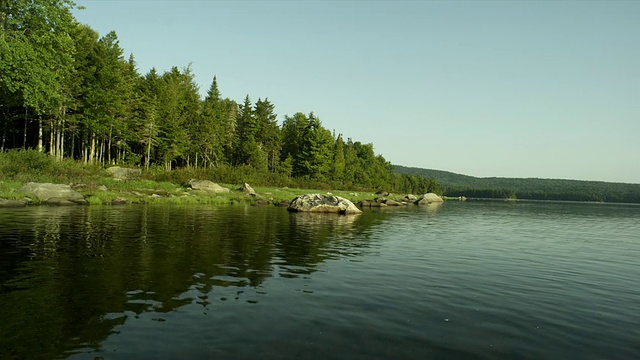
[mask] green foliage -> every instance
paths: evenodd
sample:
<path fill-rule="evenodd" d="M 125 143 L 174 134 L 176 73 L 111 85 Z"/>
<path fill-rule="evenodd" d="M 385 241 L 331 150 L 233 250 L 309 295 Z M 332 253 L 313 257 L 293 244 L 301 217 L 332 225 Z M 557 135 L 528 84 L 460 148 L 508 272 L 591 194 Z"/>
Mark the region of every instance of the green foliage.
<path fill-rule="evenodd" d="M 81 181 L 94 181 L 104 174 L 102 169 L 98 166 L 84 165 L 72 160 L 56 161 L 49 155 L 33 150 L 25 150 L 18 149 L 5 152 L 0 152 L 0 180 L 5 180 L 25 182 L 55 182 L 68 183 Z"/>
<path fill-rule="evenodd" d="M 42 152 L 9 153 L 5 158 L 3 178 L 12 179 L 75 182 L 78 178 L 96 185 L 103 167 L 111 165 L 143 165 L 147 179 L 182 184 L 193 178 L 207 178 L 222 182 L 314 188 L 393 189 L 399 191 L 416 191 L 431 188 L 429 184 L 414 179 L 398 178 L 383 156 L 374 154 L 373 145 L 343 140 L 340 134 L 336 139 L 314 114 L 297 113 L 286 117 L 281 127 L 278 123 L 274 104 L 264 97 L 253 104 L 248 94 L 240 106 L 234 100 L 223 98 L 215 76 L 205 98 L 201 100 L 191 67 L 180 69 L 175 66 L 162 74 L 153 69 L 143 76 L 138 73 L 133 55 L 126 60 L 116 33 L 112 31 L 101 37 L 96 31 L 75 21 L 71 13 L 72 1 L 20 0 L 0 3 L 0 149 L 36 148 Z M 75 159 L 85 165 L 62 159 Z"/>
<path fill-rule="evenodd" d="M 452 173 L 443 171 L 405 167 L 396 165 L 395 170 L 399 173 L 435 178 L 444 188 L 443 194 L 449 196 L 462 196 L 480 198 L 505 198 L 516 199 L 585 201 L 608 202 L 640 203 L 640 184 L 613 183 L 592 181 L 584 181 L 553 179 L 528 178 L 524 179 L 512 178 L 480 178 Z"/>

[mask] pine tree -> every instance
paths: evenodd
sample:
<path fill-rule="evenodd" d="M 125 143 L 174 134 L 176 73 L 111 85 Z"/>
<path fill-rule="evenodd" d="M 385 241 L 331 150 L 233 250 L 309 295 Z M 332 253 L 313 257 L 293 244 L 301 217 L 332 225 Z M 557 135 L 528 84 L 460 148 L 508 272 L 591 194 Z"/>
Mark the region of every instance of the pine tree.
<path fill-rule="evenodd" d="M 344 177 L 345 163 L 344 144 L 341 133 L 337 138 L 335 142 L 334 150 L 333 169 L 332 176 L 334 181 L 342 181 Z"/>

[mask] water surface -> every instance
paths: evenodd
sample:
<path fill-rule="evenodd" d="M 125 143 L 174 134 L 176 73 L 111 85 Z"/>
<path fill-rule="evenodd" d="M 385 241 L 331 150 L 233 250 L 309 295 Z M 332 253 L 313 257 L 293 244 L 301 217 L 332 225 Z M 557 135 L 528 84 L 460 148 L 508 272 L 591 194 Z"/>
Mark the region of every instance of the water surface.
<path fill-rule="evenodd" d="M 0 357 L 7 358 L 243 358 L 305 359 L 328 358 L 361 359 L 383 358 L 448 359 L 640 359 L 640 206 L 562 203 L 447 202 L 443 205 L 367 211 L 358 216 L 291 214 L 281 208 L 188 206 L 146 206 L 0 209 Z"/>

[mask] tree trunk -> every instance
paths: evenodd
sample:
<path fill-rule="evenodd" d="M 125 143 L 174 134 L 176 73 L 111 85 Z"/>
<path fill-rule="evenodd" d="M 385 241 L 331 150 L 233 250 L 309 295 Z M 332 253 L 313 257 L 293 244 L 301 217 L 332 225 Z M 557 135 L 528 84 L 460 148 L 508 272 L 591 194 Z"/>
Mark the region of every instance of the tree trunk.
<path fill-rule="evenodd" d="M 55 122 L 51 121 L 50 129 L 49 144 L 49 154 L 52 156 L 54 156 L 54 142 L 55 128 L 54 123 Z"/>
<path fill-rule="evenodd" d="M 88 156 L 89 161 L 87 162 L 92 163 L 93 163 L 95 158 L 96 143 L 95 138 L 95 133 L 91 133 L 90 139 L 90 143 L 89 158 Z"/>
<path fill-rule="evenodd" d="M 146 171 L 148 172 L 150 167 L 150 157 L 151 147 L 151 143 L 152 142 L 148 141 L 147 148 L 147 153 L 146 157 L 145 162 Z"/>
<path fill-rule="evenodd" d="M 59 142 L 59 160 L 63 160 L 64 158 L 64 130 L 65 120 L 62 120 L 59 132 L 59 137 L 60 135 Z"/>
<path fill-rule="evenodd" d="M 42 118 L 43 117 L 39 116 L 38 123 L 38 144 L 37 146 L 38 152 L 43 152 L 43 135 L 42 122 Z"/>
<path fill-rule="evenodd" d="M 111 153 L 112 135 L 112 127 L 111 125 L 109 132 L 109 136 L 107 150 L 106 148 L 107 154 L 107 161 L 110 165 L 111 163 Z"/>

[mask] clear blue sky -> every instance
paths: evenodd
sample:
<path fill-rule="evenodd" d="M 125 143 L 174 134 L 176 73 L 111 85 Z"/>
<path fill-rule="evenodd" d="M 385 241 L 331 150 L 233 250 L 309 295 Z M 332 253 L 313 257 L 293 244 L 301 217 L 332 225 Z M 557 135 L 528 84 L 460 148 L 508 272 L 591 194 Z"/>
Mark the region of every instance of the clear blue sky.
<path fill-rule="evenodd" d="M 85 1 L 76 1 L 87 9 L 74 12 L 78 20 L 91 26 L 102 35 L 115 29 L 126 54 L 133 53 L 143 74 L 153 67 L 162 71 L 191 64 L 203 95 L 216 74 L 222 95 L 240 102 L 248 93 L 253 101 L 267 97 L 274 103 L 280 120 L 297 112 L 314 112 L 326 127 L 360 142 L 373 143 L 376 151 L 395 164 L 451 171 L 476 176 L 560 178 L 640 183 L 640 1 L 496 1 L 492 2 L 378 1 Z"/>

